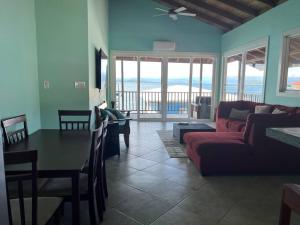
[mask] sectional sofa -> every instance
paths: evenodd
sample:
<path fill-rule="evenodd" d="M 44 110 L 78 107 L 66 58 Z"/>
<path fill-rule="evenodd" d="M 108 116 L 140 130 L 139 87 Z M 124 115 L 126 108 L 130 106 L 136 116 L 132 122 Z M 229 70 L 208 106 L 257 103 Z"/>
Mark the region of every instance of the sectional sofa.
<path fill-rule="evenodd" d="M 265 113 L 259 114 L 254 113 L 256 105 L 266 105 L 247 101 L 236 101 L 234 102 L 220 102 L 216 112 L 216 132 L 200 132 L 188 133 L 184 135 L 184 141 L 186 144 L 186 150 L 189 157 L 200 171 L 202 175 L 227 174 L 264 173 L 300 173 L 300 150 L 267 137 L 265 134 L 267 127 L 300 127 L 300 108 L 277 105 L 270 105 L 270 113 Z M 229 119 L 232 108 L 240 110 L 249 110 L 249 114 L 246 120 Z M 285 112 L 280 114 L 272 114 L 271 112 L 275 109 Z"/>

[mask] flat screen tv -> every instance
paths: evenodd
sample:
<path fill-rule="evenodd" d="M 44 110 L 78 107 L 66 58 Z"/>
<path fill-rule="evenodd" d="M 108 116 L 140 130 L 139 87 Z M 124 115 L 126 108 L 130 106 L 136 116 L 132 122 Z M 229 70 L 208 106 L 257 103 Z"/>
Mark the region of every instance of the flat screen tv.
<path fill-rule="evenodd" d="M 96 48 L 95 51 L 95 57 L 96 63 L 95 61 L 96 67 L 96 88 L 98 89 L 102 89 L 106 87 L 106 83 L 108 70 L 108 58 L 107 56 L 101 48 L 99 51 Z"/>

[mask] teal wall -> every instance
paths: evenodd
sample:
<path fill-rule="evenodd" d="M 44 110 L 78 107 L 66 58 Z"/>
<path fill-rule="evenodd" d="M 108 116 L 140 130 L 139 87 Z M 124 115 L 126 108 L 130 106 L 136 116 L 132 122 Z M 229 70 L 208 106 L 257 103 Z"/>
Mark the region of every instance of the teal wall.
<path fill-rule="evenodd" d="M 0 0 L 0 118 L 9 117 L 21 114 L 26 114 L 28 120 L 29 132 L 32 132 L 40 128 L 40 109 L 38 83 L 37 58 L 36 39 L 36 27 L 34 14 L 34 0 Z"/>
<path fill-rule="evenodd" d="M 58 122 L 57 109 L 85 109 L 89 108 L 89 74 L 88 51 L 88 23 L 87 0 L 35 0 L 36 8 L 37 39 L 38 57 L 39 86 L 40 90 L 41 119 L 43 128 L 58 128 Z M 74 89 L 74 81 L 86 81 L 86 88 L 82 89 Z M 50 89 L 43 89 L 43 80 L 49 80 L 50 84 Z"/>
<path fill-rule="evenodd" d="M 227 33 L 222 36 L 222 52 L 225 52 L 261 38 L 269 37 L 269 48 L 267 72 L 266 87 L 266 92 L 265 99 L 267 103 L 275 103 L 294 106 L 300 106 L 300 99 L 295 97 L 288 97 L 276 96 L 277 92 L 277 82 L 279 74 L 279 60 L 281 52 L 280 51 L 283 39 L 283 33 L 295 28 L 300 28 L 300 15 L 299 11 L 300 7 L 300 0 L 290 0 L 286 2 L 241 26 L 232 31 Z"/>
<path fill-rule="evenodd" d="M 153 15 L 162 13 L 154 9 L 158 7 L 166 8 L 165 7 L 151 0 L 109 0 L 109 10 L 110 16 L 109 20 L 110 38 L 109 36 L 111 50 L 133 51 L 152 51 L 153 47 L 153 41 L 158 40 L 171 40 L 176 42 L 176 51 L 187 52 L 212 52 L 219 53 L 221 49 L 221 36 L 222 32 L 216 28 L 193 18 L 180 17 L 178 21 L 174 21 L 167 17 L 160 17 L 152 18 Z"/>
<path fill-rule="evenodd" d="M 108 40 L 108 0 L 88 0 L 88 46 L 89 68 L 89 105 L 90 109 L 94 111 L 94 106 L 105 100 L 106 100 L 106 89 L 104 88 L 99 91 L 95 86 L 95 47 L 98 51 L 101 48 L 108 55 L 109 51 Z"/>

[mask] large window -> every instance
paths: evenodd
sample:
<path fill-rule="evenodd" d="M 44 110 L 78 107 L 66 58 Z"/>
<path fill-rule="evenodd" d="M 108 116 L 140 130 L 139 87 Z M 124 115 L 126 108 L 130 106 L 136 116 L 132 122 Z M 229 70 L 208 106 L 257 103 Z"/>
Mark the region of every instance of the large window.
<path fill-rule="evenodd" d="M 265 71 L 266 67 L 266 43 L 257 47 L 248 48 L 244 50 L 242 50 L 238 53 L 233 55 L 226 56 L 224 62 L 224 66 L 223 93 L 223 101 L 247 100 L 257 102 L 264 102 Z"/>
<path fill-rule="evenodd" d="M 189 53 L 169 53 L 128 53 L 123 52 L 113 56 L 114 71 L 116 80 L 116 87 L 115 97 L 117 109 L 126 110 L 130 110 L 133 118 L 145 120 L 169 120 L 183 120 L 191 118 L 195 119 L 204 118 L 209 118 L 214 113 L 210 111 L 214 108 L 214 90 L 215 56 Z M 201 104 L 201 109 L 204 109 L 204 99 L 207 106 L 205 113 L 199 110 L 193 110 Z M 193 115 L 194 111 L 197 111 L 197 116 Z"/>
<path fill-rule="evenodd" d="M 284 39 L 281 65 L 282 65 L 281 73 L 280 86 L 280 92 L 294 94 L 300 94 L 300 31 L 285 36 Z"/>

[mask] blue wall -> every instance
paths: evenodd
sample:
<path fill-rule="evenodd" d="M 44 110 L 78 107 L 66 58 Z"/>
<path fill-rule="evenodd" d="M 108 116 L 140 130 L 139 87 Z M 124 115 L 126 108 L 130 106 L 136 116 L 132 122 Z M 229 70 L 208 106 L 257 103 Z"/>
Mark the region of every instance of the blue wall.
<path fill-rule="evenodd" d="M 109 24 L 110 36 L 109 38 L 111 50 L 134 51 L 152 51 L 153 47 L 153 41 L 158 40 L 171 40 L 176 42 L 176 51 L 187 52 L 210 52 L 219 53 L 221 48 L 221 38 L 222 32 L 218 29 L 194 18 L 181 17 L 176 22 L 167 17 L 160 17 L 152 18 L 153 15 L 162 13 L 159 11 L 155 10 L 156 7 L 165 8 L 165 7 L 151 0 L 109 0 L 109 15 L 110 13 Z"/>
<path fill-rule="evenodd" d="M 261 38 L 269 37 L 269 48 L 267 72 L 266 87 L 266 95 L 265 99 L 267 103 L 275 103 L 294 106 L 300 106 L 300 99 L 295 97 L 288 97 L 276 96 L 277 92 L 277 82 L 279 74 L 279 60 L 281 52 L 281 47 L 283 39 L 283 33 L 295 28 L 300 28 L 300 15 L 299 11 L 300 7 L 300 0 L 290 0 L 286 2 L 258 17 L 232 31 L 227 33 L 222 36 L 222 51 L 223 53 Z"/>
<path fill-rule="evenodd" d="M 41 127 L 40 116 L 40 108 L 38 82 L 37 57 L 36 36 L 36 28 L 34 6 L 34 0 L 0 0 L 0 119 L 22 114 L 26 114 L 28 122 L 29 133 L 33 132 Z"/>

